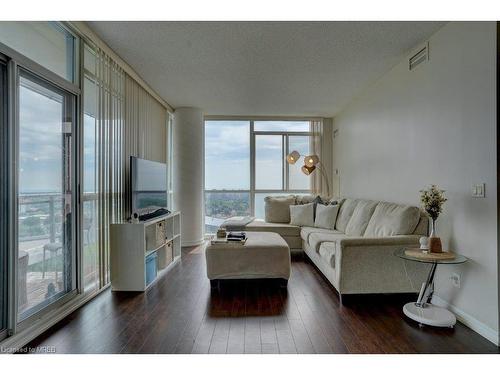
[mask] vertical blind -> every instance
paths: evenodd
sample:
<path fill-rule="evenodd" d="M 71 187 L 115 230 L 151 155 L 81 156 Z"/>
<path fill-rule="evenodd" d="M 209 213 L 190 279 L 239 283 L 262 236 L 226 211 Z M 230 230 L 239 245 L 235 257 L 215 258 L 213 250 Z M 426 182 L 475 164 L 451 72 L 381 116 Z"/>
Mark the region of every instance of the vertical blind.
<path fill-rule="evenodd" d="M 124 167 L 126 182 L 129 178 L 129 162 L 130 156 L 134 156 L 164 163 L 166 162 L 167 150 L 167 112 L 165 108 L 145 90 L 132 78 L 126 74 L 125 83 L 125 134 L 124 138 L 125 142 L 125 158 L 127 162 Z M 127 184 L 125 191 L 125 204 L 127 215 L 131 213 L 130 201 L 131 193 Z"/>
<path fill-rule="evenodd" d="M 311 134 L 310 139 L 310 149 L 311 153 L 319 156 L 320 162 L 323 160 L 323 149 L 322 145 L 323 135 L 323 124 L 321 120 L 312 120 L 310 123 L 310 130 Z M 323 175 L 320 170 L 316 170 L 311 176 L 311 190 L 313 194 L 322 195 L 328 195 Z M 318 166 L 318 169 L 323 167 L 322 166 Z"/>
<path fill-rule="evenodd" d="M 84 92 L 85 121 L 94 121 L 94 140 L 89 134 L 84 135 L 84 148 L 86 153 L 93 153 L 93 160 L 90 156 L 88 165 L 84 165 L 84 174 L 94 174 L 96 208 L 95 213 L 96 237 L 100 282 L 101 287 L 109 283 L 109 260 L 110 248 L 109 227 L 111 223 L 123 222 L 130 214 L 130 208 L 129 166 L 130 155 L 162 162 L 166 162 L 166 132 L 167 110 L 133 79 L 122 70 L 113 60 L 97 47 L 86 44 L 84 50 L 85 79 Z M 89 147 L 85 142 L 93 143 L 96 147 Z M 91 90 L 90 95 L 85 90 Z"/>

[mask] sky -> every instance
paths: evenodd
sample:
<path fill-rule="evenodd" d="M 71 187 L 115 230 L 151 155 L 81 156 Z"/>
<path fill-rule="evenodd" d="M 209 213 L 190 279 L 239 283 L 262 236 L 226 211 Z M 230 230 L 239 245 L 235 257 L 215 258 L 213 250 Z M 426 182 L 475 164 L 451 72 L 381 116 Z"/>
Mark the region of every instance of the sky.
<path fill-rule="evenodd" d="M 250 190 L 250 127 L 248 121 L 206 121 L 205 130 L 205 190 L 215 189 L 220 190 Z M 256 135 L 256 189 L 282 189 L 282 165 L 285 161 L 282 154 L 282 140 L 280 135 Z M 273 131 L 288 130 L 307 131 L 308 122 L 297 123 L 270 121 L 264 122 L 255 122 L 255 131 L 275 130 Z M 302 174 L 300 168 L 302 164 L 298 163 L 290 166 L 291 188 L 302 189 L 308 189 L 309 178 Z M 308 138 L 303 136 L 295 136 L 290 138 L 290 149 L 296 150 L 303 154 L 307 154 L 309 149 Z"/>
<path fill-rule="evenodd" d="M 38 192 L 61 192 L 62 188 L 62 117 L 62 96 L 56 94 L 51 98 L 27 88 L 25 78 L 21 78 L 19 106 L 20 110 L 19 116 L 20 126 L 20 147 L 19 160 L 20 164 L 19 175 L 19 188 L 21 193 Z"/>

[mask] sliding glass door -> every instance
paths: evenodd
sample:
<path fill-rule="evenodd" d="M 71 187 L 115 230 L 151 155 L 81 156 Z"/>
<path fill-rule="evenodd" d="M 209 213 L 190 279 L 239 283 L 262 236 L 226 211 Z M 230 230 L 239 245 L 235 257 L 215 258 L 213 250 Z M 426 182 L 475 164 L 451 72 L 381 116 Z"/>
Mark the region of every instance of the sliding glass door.
<path fill-rule="evenodd" d="M 6 176 L 8 167 L 7 162 L 7 106 L 7 71 L 6 62 L 0 53 L 0 176 L 2 176 L 0 180 L 0 341 L 6 336 L 7 318 L 7 253 L 8 249 L 7 242 L 8 224 L 7 199 L 8 179 L 3 176 Z"/>
<path fill-rule="evenodd" d="M 18 179 L 18 271 L 17 285 L 18 321 L 22 321 L 59 300 L 75 288 L 74 201 L 73 197 L 74 183 L 74 167 L 73 136 L 75 109 L 75 96 L 21 69 L 18 76 L 18 109 L 19 132 L 18 155 L 19 162 Z"/>

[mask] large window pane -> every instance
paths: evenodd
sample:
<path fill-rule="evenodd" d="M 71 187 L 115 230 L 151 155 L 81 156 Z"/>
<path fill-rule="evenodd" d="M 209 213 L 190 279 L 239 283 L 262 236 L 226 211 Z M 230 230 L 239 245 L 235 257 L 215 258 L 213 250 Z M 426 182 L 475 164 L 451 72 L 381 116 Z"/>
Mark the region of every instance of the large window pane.
<path fill-rule="evenodd" d="M 279 190 L 283 189 L 283 164 L 284 160 L 283 149 L 283 137 L 280 135 L 255 135 L 255 187 L 259 190 Z"/>
<path fill-rule="evenodd" d="M 0 59 L 0 160 L 0 176 L 2 176 L 0 183 L 0 341 L 5 335 L 6 321 L 7 299 L 6 289 L 7 283 L 7 232 L 8 228 L 7 211 L 7 192 L 8 186 L 7 181 L 7 133 L 6 129 L 7 125 L 7 103 L 6 99 L 7 93 L 7 87 L 6 66 Z"/>
<path fill-rule="evenodd" d="M 275 132 L 279 131 L 290 132 L 309 132 L 309 128 L 310 124 L 309 121 L 254 121 L 254 131 L 266 131 Z"/>
<path fill-rule="evenodd" d="M 214 233 L 223 221 L 227 218 L 235 216 L 247 216 L 251 215 L 250 208 L 250 196 L 249 192 L 205 192 L 205 233 Z"/>
<path fill-rule="evenodd" d="M 18 239 L 19 244 L 18 275 L 18 311 L 20 320 L 29 316 L 61 297 L 73 288 L 72 205 L 72 164 L 71 140 L 73 108 L 73 97 L 24 72 L 20 77 L 19 96 L 19 160 Z"/>
<path fill-rule="evenodd" d="M 250 130 L 248 121 L 205 121 L 205 190 L 250 190 Z"/>
<path fill-rule="evenodd" d="M 84 152 L 83 163 L 83 221 L 81 231 L 83 254 L 83 282 L 85 291 L 97 289 L 99 285 L 98 249 L 97 242 L 98 228 L 97 181 L 98 177 L 96 160 L 97 154 L 98 135 L 96 125 L 97 90 L 93 81 L 85 77 L 84 82 L 84 111 L 83 148 Z"/>
<path fill-rule="evenodd" d="M 289 190 L 306 190 L 310 189 L 311 177 L 304 174 L 301 170 L 301 168 L 304 164 L 303 157 L 299 161 L 292 165 L 288 165 L 289 175 Z M 310 139 L 308 136 L 295 136 L 291 135 L 288 137 L 289 147 L 288 145 L 289 152 L 297 151 L 303 156 L 309 155 L 309 151 L 310 147 L 309 145 Z"/>
<path fill-rule="evenodd" d="M 56 22 L 0 22 L 0 41 L 15 50 L 62 77 L 72 82 L 74 81 L 75 75 L 74 71 L 75 39 L 70 33 L 65 30 Z"/>

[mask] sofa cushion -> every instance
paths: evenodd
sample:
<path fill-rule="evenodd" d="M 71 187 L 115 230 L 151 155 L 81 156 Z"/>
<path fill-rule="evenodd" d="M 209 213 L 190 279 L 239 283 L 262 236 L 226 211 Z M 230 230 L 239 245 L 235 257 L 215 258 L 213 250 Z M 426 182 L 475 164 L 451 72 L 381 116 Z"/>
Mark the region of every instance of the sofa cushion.
<path fill-rule="evenodd" d="M 294 236 L 299 237 L 301 229 L 300 227 L 285 223 L 269 223 L 264 221 L 260 219 L 256 219 L 245 226 L 247 227 L 244 229 L 248 231 L 259 232 L 273 232 L 277 233 L 282 236 Z"/>
<path fill-rule="evenodd" d="M 295 204 L 296 198 L 292 195 L 287 196 L 281 196 L 277 197 L 269 196 L 265 197 L 265 221 L 271 223 L 290 223 L 290 206 Z"/>
<path fill-rule="evenodd" d="M 314 223 L 314 227 L 327 229 L 334 230 L 336 219 L 338 214 L 339 206 L 337 205 L 326 205 L 320 204 L 316 206 L 316 211 Z"/>
<path fill-rule="evenodd" d="M 345 233 L 350 236 L 362 236 L 364 233 L 371 218 L 376 207 L 379 202 L 377 201 L 363 200 L 359 200 L 348 223 L 346 227 Z"/>
<path fill-rule="evenodd" d="M 327 264 L 333 268 L 335 268 L 335 258 L 336 250 L 337 246 L 335 242 L 323 242 L 320 246 L 318 252 L 320 256 L 326 264 Z"/>
<path fill-rule="evenodd" d="M 349 221 L 358 202 L 356 199 L 346 198 L 342 203 L 339 208 L 339 212 L 337 218 L 335 229 L 345 233 L 346 228 Z"/>
<path fill-rule="evenodd" d="M 420 209 L 420 215 L 418 223 L 415 228 L 412 234 L 424 236 L 428 236 L 429 234 L 429 219 L 427 215 L 424 211 Z"/>
<path fill-rule="evenodd" d="M 290 224 L 300 226 L 314 226 L 314 203 L 308 203 L 310 204 L 296 205 L 292 205 L 289 207 L 290 211 Z"/>
<path fill-rule="evenodd" d="M 381 237 L 399 235 L 407 235 L 413 233 L 420 219 L 420 209 L 417 207 L 385 202 L 379 202 L 369 222 L 364 235 L 366 237 Z"/>
<path fill-rule="evenodd" d="M 342 234 L 342 232 L 335 230 L 331 230 L 322 228 L 310 227 L 302 227 L 300 230 L 300 235 L 303 240 L 308 244 L 309 244 L 309 238 L 312 233 L 317 233 L 336 234 Z"/>
<path fill-rule="evenodd" d="M 348 237 L 348 236 L 342 233 L 335 233 L 331 231 L 328 233 L 319 233 L 317 232 L 310 234 L 309 239 L 309 245 L 314 251 L 318 252 L 320 245 L 324 242 L 336 242 L 340 240 Z"/>

